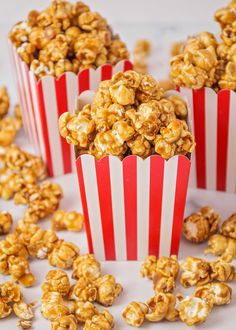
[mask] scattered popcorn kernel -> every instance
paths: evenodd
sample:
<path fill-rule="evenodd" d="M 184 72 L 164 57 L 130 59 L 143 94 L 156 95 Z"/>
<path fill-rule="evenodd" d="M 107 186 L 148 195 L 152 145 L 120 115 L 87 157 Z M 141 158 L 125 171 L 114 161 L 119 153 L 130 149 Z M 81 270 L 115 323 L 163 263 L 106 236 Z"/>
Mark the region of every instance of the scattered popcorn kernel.
<path fill-rule="evenodd" d="M 221 282 L 225 282 L 234 280 L 235 278 L 236 280 L 236 274 L 235 267 L 229 263 L 225 261 L 221 260 L 215 260 L 217 261 L 210 262 L 211 272 L 211 277 L 213 280 L 217 280 Z"/>
<path fill-rule="evenodd" d="M 164 319 L 168 320 L 169 321 L 174 321 L 178 319 L 179 317 L 179 313 L 176 308 L 176 298 L 173 294 L 169 293 L 157 293 L 154 297 L 148 300 L 147 304 L 149 308 L 149 312 L 146 314 L 145 318 L 148 320 L 152 322 L 158 322 Z"/>
<path fill-rule="evenodd" d="M 183 227 L 183 233 L 186 239 L 196 243 L 199 243 L 205 240 L 211 235 L 217 232 L 220 220 L 220 215 L 214 211 L 211 207 L 203 207 L 196 213 L 191 214 L 191 215 L 184 220 Z"/>
<path fill-rule="evenodd" d="M 112 315 L 109 312 L 105 310 L 102 310 L 98 315 L 94 315 L 91 320 L 86 320 L 84 328 L 84 330 L 99 329 L 107 330 L 111 330 L 114 326 L 114 319 Z"/>
<path fill-rule="evenodd" d="M 156 293 L 162 292 L 166 293 L 170 293 L 173 292 L 176 287 L 175 279 L 173 276 L 167 277 L 163 277 L 156 275 L 153 282 L 154 284 L 153 288 Z"/>
<path fill-rule="evenodd" d="M 42 230 L 41 228 L 35 232 L 30 239 L 29 244 L 28 242 L 27 248 L 31 257 L 39 259 L 44 259 L 48 257 L 48 256 L 53 250 L 58 240 L 58 238 L 56 234 L 53 230 Z"/>
<path fill-rule="evenodd" d="M 0 211 L 0 235 L 3 235 L 8 234 L 12 226 L 13 221 L 12 218 L 11 214 L 5 211 Z"/>
<path fill-rule="evenodd" d="M 83 224 L 84 220 L 83 215 L 75 211 L 65 212 L 63 210 L 59 210 L 57 211 L 56 211 L 51 219 L 51 224 L 53 229 L 58 231 L 61 230 L 66 229 L 70 231 L 81 231 Z"/>
<path fill-rule="evenodd" d="M 217 305 L 222 305 L 229 304 L 231 300 L 232 292 L 232 290 L 230 286 L 224 283 L 220 283 L 214 282 L 215 283 L 210 283 L 203 286 L 197 288 L 194 293 L 194 296 L 202 299 L 207 301 L 212 298 L 214 304 Z"/>
<path fill-rule="evenodd" d="M 154 278 L 156 274 L 157 263 L 157 259 L 156 256 L 147 256 L 144 262 L 141 267 L 140 272 L 141 276 L 144 277 L 148 277 L 150 279 L 154 279 Z"/>
<path fill-rule="evenodd" d="M 97 289 L 97 294 L 96 301 L 102 305 L 107 306 L 111 306 L 123 290 L 121 284 L 117 283 L 116 282 L 115 278 L 111 275 L 105 275 L 100 277 L 95 280 L 95 284 Z"/>
<path fill-rule="evenodd" d="M 12 311 L 12 307 L 10 306 L 0 298 L 0 319 L 2 319 L 8 317 L 11 313 Z"/>
<path fill-rule="evenodd" d="M 68 269 L 72 267 L 74 261 L 77 257 L 79 254 L 79 249 L 75 244 L 63 241 L 64 240 L 59 240 L 55 245 L 55 246 L 51 253 L 49 254 L 48 259 L 50 265 L 58 267 L 64 269 Z"/>
<path fill-rule="evenodd" d="M 208 241 L 208 248 L 203 252 L 206 254 L 212 254 L 218 256 L 220 256 L 221 259 L 225 261 L 230 262 L 236 257 L 236 240 L 229 237 L 224 237 L 226 236 L 216 234 L 211 236 Z"/>
<path fill-rule="evenodd" d="M 181 265 L 181 270 L 183 271 L 180 278 L 180 282 L 184 287 L 188 287 L 198 285 L 203 285 L 211 281 L 210 273 L 211 273 L 210 269 L 210 265 L 207 261 L 197 258 L 189 256 L 185 260 Z"/>
<path fill-rule="evenodd" d="M 46 281 L 42 286 L 42 291 L 45 292 L 58 292 L 63 296 L 67 295 L 68 294 L 70 289 L 70 285 L 69 278 L 66 272 L 61 270 L 52 270 L 48 272 L 46 276 Z"/>
<path fill-rule="evenodd" d="M 232 214 L 229 218 L 224 221 L 222 225 L 220 230 L 221 234 L 227 237 L 229 237 L 235 239 L 236 239 L 236 214 Z"/>
<path fill-rule="evenodd" d="M 93 316 L 98 314 L 99 313 L 97 309 L 92 303 L 88 301 L 86 302 L 80 301 L 76 301 L 75 304 L 75 314 L 77 321 L 85 323 L 87 319 L 88 320 L 91 320 Z"/>
<path fill-rule="evenodd" d="M 97 298 L 97 289 L 94 282 L 92 281 L 88 278 L 80 277 L 75 285 L 72 286 L 69 293 L 69 298 L 73 300 L 76 300 L 84 302 L 88 301 L 90 302 L 94 302 Z"/>
<path fill-rule="evenodd" d="M 101 274 L 101 267 L 99 262 L 98 262 L 93 254 L 87 254 L 79 256 L 78 256 L 75 260 L 73 264 L 73 269 L 72 278 L 74 279 L 78 279 L 81 277 L 90 278 L 88 279 L 94 280 L 100 276 Z"/>
<path fill-rule="evenodd" d="M 23 285 L 23 286 L 28 287 L 32 286 L 35 281 L 35 277 L 33 275 L 30 271 L 29 267 L 29 263 L 26 258 L 21 257 L 17 257 L 12 255 L 8 258 L 8 262 L 9 272 L 11 274 L 13 281 L 16 281 Z"/>
<path fill-rule="evenodd" d="M 129 304 L 124 310 L 123 309 L 122 316 L 127 324 L 132 325 L 130 326 L 140 327 L 144 321 L 145 317 L 145 316 L 148 312 L 148 307 L 146 304 L 139 302 L 134 302 L 134 301 L 130 303 Z"/>
<path fill-rule="evenodd" d="M 34 314 L 30 305 L 28 305 L 22 300 L 20 300 L 20 301 L 13 304 L 13 310 L 17 317 L 24 320 L 32 320 L 34 318 Z"/>
<path fill-rule="evenodd" d="M 17 326 L 21 329 L 31 329 L 32 327 L 32 322 L 29 320 L 21 320 L 23 319 L 19 320 L 17 323 Z"/>
<path fill-rule="evenodd" d="M 3 87 L 0 87 L 0 119 L 2 119 L 8 112 L 8 111 L 10 104 L 10 100 L 7 89 L 4 85 Z"/>
<path fill-rule="evenodd" d="M 0 297 L 1 301 L 6 302 L 4 303 L 19 302 L 21 298 L 21 296 L 20 287 L 14 283 L 12 282 L 4 282 L 6 283 L 0 284 Z"/>
<path fill-rule="evenodd" d="M 77 321 L 74 315 L 65 315 L 54 321 L 52 321 L 51 325 L 51 329 L 54 330 L 64 330 L 62 329 L 69 330 L 77 330 L 78 324 L 77 326 Z"/>
<path fill-rule="evenodd" d="M 162 277 L 169 277 L 171 276 L 175 278 L 177 277 L 179 270 L 179 264 L 176 256 L 175 255 L 171 255 L 173 256 L 167 257 L 163 256 L 158 259 L 157 258 L 156 270 L 156 274 Z"/>

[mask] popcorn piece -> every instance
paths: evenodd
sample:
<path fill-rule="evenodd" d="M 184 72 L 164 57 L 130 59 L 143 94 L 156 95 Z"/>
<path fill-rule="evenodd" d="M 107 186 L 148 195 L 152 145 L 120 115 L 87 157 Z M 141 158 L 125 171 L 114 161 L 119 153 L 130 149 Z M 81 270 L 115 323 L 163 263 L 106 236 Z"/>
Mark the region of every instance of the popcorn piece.
<path fill-rule="evenodd" d="M 173 256 L 167 257 L 164 256 L 157 259 L 156 270 L 156 274 L 162 277 L 169 277 L 171 276 L 175 278 L 177 277 L 179 270 L 179 264 L 176 256 L 175 255 L 171 255 Z"/>
<path fill-rule="evenodd" d="M 236 214 L 232 214 L 229 218 L 224 221 L 221 227 L 221 231 L 220 229 L 221 234 L 227 237 L 229 237 L 233 239 L 236 239 Z"/>
<path fill-rule="evenodd" d="M 32 286 L 36 279 L 35 279 L 34 275 L 30 272 L 29 265 L 28 261 L 24 258 L 22 257 L 18 257 L 11 255 L 8 259 L 8 261 L 9 271 L 12 277 L 13 281 L 17 281 L 18 282 L 22 285 L 26 287 L 28 287 Z"/>
<path fill-rule="evenodd" d="M 72 278 L 74 279 L 78 279 L 81 277 L 90 278 L 88 279 L 94 280 L 98 278 L 101 274 L 101 267 L 99 262 L 98 262 L 93 254 L 86 254 L 84 255 L 78 256 L 73 263 L 73 269 Z"/>
<path fill-rule="evenodd" d="M 151 44 L 148 40 L 144 39 L 141 39 L 136 42 L 133 54 L 134 60 L 133 59 L 134 69 L 135 71 L 142 74 L 146 74 L 148 70 L 148 67 L 147 60 L 150 54 L 151 50 Z"/>
<path fill-rule="evenodd" d="M 48 272 L 46 277 L 46 281 L 42 286 L 42 291 L 45 292 L 58 292 L 63 296 L 67 295 L 69 293 L 70 287 L 69 277 L 68 277 L 67 273 L 61 270 L 52 270 Z"/>
<path fill-rule="evenodd" d="M 6 147 L 10 145 L 14 140 L 16 136 L 17 132 L 16 123 L 15 118 L 9 117 L 7 117 L 0 120 L 0 146 Z"/>
<path fill-rule="evenodd" d="M 114 319 L 113 317 L 108 311 L 104 310 L 97 315 L 94 315 L 91 320 L 86 320 L 84 328 L 84 330 L 96 329 L 111 330 L 114 326 Z"/>
<path fill-rule="evenodd" d="M 0 319 L 2 319 L 8 317 L 11 313 L 12 311 L 12 307 L 10 306 L 0 298 Z"/>
<path fill-rule="evenodd" d="M 75 304 L 75 315 L 77 320 L 84 323 L 88 320 L 90 320 L 92 319 L 94 315 L 98 315 L 98 313 L 99 313 L 97 309 L 92 303 L 88 301 L 86 302 L 80 301 L 76 301 Z"/>
<path fill-rule="evenodd" d="M 157 275 L 154 280 L 153 283 L 154 283 L 154 287 L 153 287 L 155 292 L 158 293 L 162 292 L 166 293 L 170 293 L 173 292 L 176 287 L 175 280 L 176 279 L 172 276 L 168 277 L 162 277 Z"/>
<path fill-rule="evenodd" d="M 144 321 L 145 317 L 145 316 L 148 312 L 148 306 L 145 304 L 140 302 L 136 302 L 132 301 L 134 302 L 129 303 L 129 305 L 123 310 L 122 315 L 126 323 L 129 325 L 137 327 L 140 327 Z"/>
<path fill-rule="evenodd" d="M 236 20 L 236 14 L 234 8 L 235 10 L 235 4 L 232 0 L 231 2 L 227 7 L 223 8 L 220 9 L 215 12 L 215 20 L 220 23 L 220 24 L 223 29 L 226 25 L 231 24 Z"/>
<path fill-rule="evenodd" d="M 179 302 L 179 316 L 180 318 L 186 325 L 191 326 L 200 324 L 204 322 L 207 318 L 212 310 L 213 304 L 209 303 L 202 299 L 195 297 L 186 297 L 186 298 Z"/>
<path fill-rule="evenodd" d="M 50 265 L 65 269 L 68 269 L 72 267 L 74 261 L 77 257 L 79 254 L 79 249 L 75 244 L 63 241 L 64 240 L 59 240 L 50 254 L 49 253 L 48 260 Z"/>
<path fill-rule="evenodd" d="M 157 260 L 156 256 L 152 255 L 154 256 L 150 255 L 152 256 L 147 256 L 144 262 L 141 267 L 140 272 L 141 276 L 144 277 L 148 277 L 150 279 L 154 279 L 154 278 L 156 274 L 157 266 Z"/>
<path fill-rule="evenodd" d="M 184 48 L 185 43 L 182 41 L 178 41 L 180 42 L 174 42 L 171 46 L 171 50 L 170 52 L 172 57 L 181 54 Z"/>
<path fill-rule="evenodd" d="M 203 285 L 211 281 L 210 272 L 210 265 L 208 262 L 198 258 L 193 257 L 189 256 L 191 257 L 187 257 L 181 266 L 183 273 L 182 273 L 180 278 L 180 282 L 184 287 L 188 287 L 198 285 Z"/>
<path fill-rule="evenodd" d="M 72 286 L 69 294 L 69 298 L 73 300 L 76 300 L 84 302 L 88 301 L 90 302 L 94 302 L 97 298 L 97 289 L 95 283 L 93 282 L 89 279 L 88 278 L 80 277 L 76 284 Z"/>
<path fill-rule="evenodd" d="M 229 237 L 224 237 L 226 236 L 216 234 L 211 236 L 208 241 L 208 247 L 209 248 L 205 249 L 204 253 L 207 254 L 219 255 L 222 260 L 229 262 L 233 260 L 236 256 L 236 240 L 233 239 Z"/>
<path fill-rule="evenodd" d="M 194 296 L 202 299 L 207 301 L 212 298 L 214 304 L 217 305 L 222 305 L 229 304 L 231 300 L 232 291 L 231 287 L 224 283 L 210 283 L 200 287 L 199 286 L 196 290 L 195 289 Z"/>
<path fill-rule="evenodd" d="M 58 238 L 55 232 L 51 230 L 42 230 L 40 229 L 36 231 L 36 232 L 31 238 L 27 247 L 28 250 L 31 257 L 39 259 L 45 259 L 52 251 L 55 245 L 58 240 Z"/>
<path fill-rule="evenodd" d="M 175 84 L 170 80 L 161 80 L 159 83 L 160 89 L 161 87 L 164 91 L 175 90 Z"/>
<path fill-rule="evenodd" d="M 117 283 L 116 282 L 115 278 L 111 275 L 105 275 L 96 279 L 95 283 L 97 290 L 97 294 L 96 301 L 101 304 L 105 306 L 111 306 L 123 290 L 121 284 Z"/>
<path fill-rule="evenodd" d="M 58 231 L 64 229 L 66 229 L 70 231 L 81 231 L 81 230 L 83 226 L 84 219 L 82 215 L 82 214 L 75 212 L 76 211 L 64 212 L 63 210 L 59 210 L 55 212 L 51 220 L 51 224 L 53 229 Z"/>
<path fill-rule="evenodd" d="M 63 329 L 68 330 L 76 330 L 78 326 L 77 324 L 76 317 L 75 319 L 74 315 L 65 315 L 56 320 L 51 323 L 51 329 L 54 330 L 61 330 Z"/>
<path fill-rule="evenodd" d="M 34 318 L 34 314 L 30 304 L 28 305 L 22 300 L 18 301 L 20 302 L 15 302 L 13 305 L 13 310 L 17 317 L 24 320 L 32 320 Z"/>
<path fill-rule="evenodd" d="M 8 112 L 8 111 L 10 104 L 10 100 L 7 89 L 4 85 L 3 87 L 0 87 L 0 121 Z"/>
<path fill-rule="evenodd" d="M 9 233 L 10 230 L 12 226 L 13 221 L 12 218 L 11 214 L 5 211 L 0 211 L 0 235 L 4 235 L 8 233 Z"/>
<path fill-rule="evenodd" d="M 30 71 L 34 72 L 36 76 L 40 79 L 45 76 L 48 75 L 53 75 L 54 73 L 54 66 L 53 62 L 44 63 L 36 59 L 35 59 L 31 62 L 30 67 Z"/>
<path fill-rule="evenodd" d="M 0 284 L 0 298 L 2 302 L 8 303 L 15 302 L 19 302 L 21 298 L 21 294 L 19 286 L 11 282 L 4 282 L 6 283 Z"/>
<path fill-rule="evenodd" d="M 186 238 L 187 239 L 193 242 L 198 243 L 199 243 L 205 240 L 211 235 L 217 232 L 219 224 L 220 219 L 220 215 L 214 211 L 211 207 L 204 207 L 199 210 L 199 212 L 191 214 L 191 215 L 184 220 L 183 227 L 183 233 Z"/>
<path fill-rule="evenodd" d="M 177 320 L 179 316 L 179 312 L 175 309 L 176 303 L 176 297 L 173 295 L 169 293 L 165 294 L 166 293 L 158 293 L 155 297 L 151 298 L 147 303 L 148 306 L 150 310 L 145 316 L 146 319 L 152 322 L 157 322 L 162 320 L 165 319 L 169 321 L 173 321 Z"/>
<path fill-rule="evenodd" d="M 32 322 L 29 320 L 20 320 L 17 322 L 17 326 L 22 329 L 31 329 L 32 327 Z"/>
<path fill-rule="evenodd" d="M 235 267 L 227 262 L 222 260 L 218 260 L 210 263 L 211 271 L 211 277 L 213 280 L 217 280 L 221 282 L 231 281 L 235 279 L 236 279 L 236 276 Z"/>

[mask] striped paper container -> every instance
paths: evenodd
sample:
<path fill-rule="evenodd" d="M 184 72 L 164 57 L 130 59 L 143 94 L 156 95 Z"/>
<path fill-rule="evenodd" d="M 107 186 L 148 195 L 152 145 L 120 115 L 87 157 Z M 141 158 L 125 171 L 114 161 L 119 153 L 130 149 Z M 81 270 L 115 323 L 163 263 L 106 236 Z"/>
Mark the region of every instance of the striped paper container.
<path fill-rule="evenodd" d="M 24 127 L 30 141 L 37 155 L 40 155 L 47 165 L 50 176 L 57 176 L 69 173 L 75 170 L 74 163 L 74 151 L 59 134 L 58 127 L 58 119 L 61 114 L 66 111 L 74 111 L 74 103 L 77 96 L 84 91 L 89 90 L 96 90 L 100 81 L 111 79 L 113 74 L 119 71 L 124 71 L 132 69 L 132 63 L 127 60 L 119 62 L 115 67 L 109 64 L 104 65 L 96 70 L 90 69 L 81 70 L 77 75 L 71 72 L 67 72 L 63 74 L 57 79 L 51 76 L 46 76 L 39 80 L 36 77 L 25 62 L 23 62 L 17 53 L 16 48 L 9 42 L 17 84 L 20 105 L 21 105 Z"/>
<path fill-rule="evenodd" d="M 76 165 L 81 198 L 90 253 L 94 253 L 100 260 L 142 260 L 149 254 L 159 256 L 163 255 L 178 254 L 181 234 L 182 221 L 184 214 L 190 167 L 190 160 L 184 156 L 175 156 L 167 161 L 157 155 L 153 155 L 144 160 L 137 156 L 129 156 L 122 160 L 113 156 L 107 156 L 98 161 L 92 155 L 80 155 L 76 161 Z M 92 92 L 85 92 L 79 98 L 79 106 L 91 102 Z"/>
<path fill-rule="evenodd" d="M 179 88 L 180 92 L 187 97 L 193 122 L 192 126 L 192 130 L 195 136 L 196 142 L 196 147 L 195 151 L 192 155 L 191 162 L 190 187 L 229 192 L 236 193 L 236 93 L 229 90 L 222 90 L 217 93 L 212 88 L 204 88 L 199 90 L 195 90 L 184 88 Z"/>

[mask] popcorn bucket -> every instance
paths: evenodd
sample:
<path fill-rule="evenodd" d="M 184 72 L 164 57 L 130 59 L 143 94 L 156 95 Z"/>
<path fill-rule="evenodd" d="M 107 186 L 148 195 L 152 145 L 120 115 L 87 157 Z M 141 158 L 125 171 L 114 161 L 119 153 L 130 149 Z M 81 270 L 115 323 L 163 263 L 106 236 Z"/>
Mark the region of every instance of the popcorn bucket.
<path fill-rule="evenodd" d="M 190 185 L 191 187 L 235 193 L 236 191 L 236 101 L 236 93 L 229 90 L 222 90 L 217 93 L 212 89 L 206 87 L 199 90 L 195 90 L 186 88 L 179 88 L 180 93 L 187 97 L 190 108 L 191 117 L 193 122 L 192 129 L 195 136 L 196 144 L 196 148 L 191 158 L 191 164 Z"/>
<path fill-rule="evenodd" d="M 58 78 L 51 76 L 46 76 L 38 80 L 33 72 L 29 70 L 28 65 L 22 61 L 17 52 L 15 47 L 9 42 L 17 84 L 19 99 L 22 111 L 23 121 L 24 127 L 29 139 L 33 146 L 36 153 L 41 156 L 48 168 L 49 176 L 57 176 L 72 172 L 74 165 L 74 151 L 59 134 L 58 127 L 58 119 L 61 114 L 66 111 L 73 111 L 75 98 L 84 91 L 89 90 L 96 90 L 100 82 L 111 78 L 113 74 L 119 71 L 126 71 L 132 69 L 132 65 L 130 61 L 126 60 L 120 62 L 115 66 L 108 64 L 102 66 L 95 70 L 91 69 L 85 69 L 78 73 L 77 75 L 71 72 L 67 72 L 63 74 Z"/>
<path fill-rule="evenodd" d="M 101 260 L 142 260 L 148 255 L 154 255 L 159 256 L 163 255 L 178 254 L 181 234 L 181 230 L 184 214 L 190 167 L 190 160 L 185 156 L 174 156 L 168 161 L 157 155 L 153 155 L 144 160 L 137 156 L 128 156 L 122 160 L 113 156 L 106 156 L 99 161 L 93 156 L 84 154 L 79 156 L 76 161 L 77 173 L 85 221 L 89 251 L 97 256 Z M 91 101 L 92 92 L 86 92 L 79 96 L 79 107 Z"/>

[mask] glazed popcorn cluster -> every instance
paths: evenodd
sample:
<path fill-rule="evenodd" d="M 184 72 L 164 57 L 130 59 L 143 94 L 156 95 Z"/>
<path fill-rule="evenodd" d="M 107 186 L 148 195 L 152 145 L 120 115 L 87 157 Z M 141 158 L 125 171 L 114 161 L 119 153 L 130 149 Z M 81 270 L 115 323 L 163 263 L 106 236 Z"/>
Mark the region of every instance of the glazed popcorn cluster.
<path fill-rule="evenodd" d="M 205 32 L 200 33 L 196 36 L 188 38 L 188 39 L 181 48 L 176 49 L 175 54 L 176 54 L 171 60 L 171 76 L 175 85 L 196 89 L 204 87 L 211 87 L 217 91 L 221 89 L 227 89 L 236 90 L 236 80 L 235 76 L 236 68 L 235 54 L 236 48 L 236 13 L 236 5 L 235 1 L 233 1 L 225 8 L 217 10 L 215 14 L 215 20 L 220 24 L 221 30 L 221 40 L 219 43 L 213 33 Z"/>
<path fill-rule="evenodd" d="M 65 138 L 67 142 L 76 146 L 77 154 L 89 153 L 99 159 L 106 155 L 110 155 L 117 156 L 121 159 L 128 155 L 135 155 L 145 158 L 152 154 L 157 154 L 167 159 L 175 155 L 187 155 L 193 151 L 195 145 L 193 136 L 189 130 L 187 122 L 187 106 L 184 100 L 178 95 L 164 96 L 164 90 L 160 88 L 158 83 L 152 76 L 139 74 L 134 71 L 128 71 L 124 73 L 120 72 L 114 75 L 112 79 L 100 83 L 92 104 L 87 104 L 73 115 L 68 112 L 62 114 L 59 120 L 59 128 L 61 136 Z"/>
<path fill-rule="evenodd" d="M 53 230 L 59 231 L 65 229 L 69 231 L 81 231 L 83 227 L 84 218 L 83 215 L 75 211 L 66 212 L 63 210 L 57 210 L 53 215 L 51 219 L 51 226 Z"/>
<path fill-rule="evenodd" d="M 141 74 L 147 74 L 148 72 L 148 57 L 150 56 L 151 50 L 151 44 L 149 40 L 145 39 L 139 39 L 135 44 L 135 45 L 133 53 L 133 61 L 134 71 L 135 71 Z"/>
<path fill-rule="evenodd" d="M 6 87 L 4 86 L 0 88 L 0 147 L 5 147 L 10 145 L 14 140 L 18 132 L 22 126 L 22 121 L 20 109 L 19 104 L 15 105 L 15 109 L 14 114 L 13 116 L 7 116 L 9 110 L 10 104 L 10 98 Z"/>
<path fill-rule="evenodd" d="M 71 285 L 69 278 L 66 272 L 58 269 L 49 271 L 46 277 L 46 281 L 42 284 L 41 313 L 43 317 L 51 322 L 51 328 L 55 330 L 66 329 L 76 330 L 79 324 L 84 324 L 84 329 L 100 329 L 109 330 L 114 327 L 114 320 L 112 315 L 106 309 L 99 312 L 98 308 L 94 305 L 95 302 L 106 307 L 113 305 L 115 301 L 122 291 L 122 286 L 118 283 L 112 275 L 102 275 L 100 264 L 92 254 L 79 255 L 79 251 L 68 267 L 73 269 L 73 273 L 72 278 L 76 280 L 75 284 Z M 58 263 L 56 266 L 61 267 Z"/>
<path fill-rule="evenodd" d="M 125 44 L 120 40 L 119 36 L 113 33 L 105 18 L 101 16 L 98 12 L 92 12 L 88 6 L 82 2 L 71 3 L 66 0 L 52 0 L 48 8 L 42 11 L 32 10 L 28 15 L 27 20 L 19 22 L 14 26 L 9 34 L 9 38 L 15 46 L 19 55 L 24 62 L 28 64 L 30 68 L 38 78 L 48 75 L 52 75 L 58 77 L 64 72 L 69 71 L 76 73 L 85 68 L 96 68 L 107 63 L 114 65 L 121 60 L 129 58 L 129 54 Z"/>
<path fill-rule="evenodd" d="M 165 320 L 172 321 L 180 320 L 189 326 L 198 325 L 205 321 L 212 310 L 214 305 L 225 305 L 230 303 L 232 295 L 232 290 L 230 286 L 225 283 L 235 279 L 235 270 L 233 266 L 226 262 L 218 260 L 213 262 L 210 262 L 190 256 L 180 265 L 175 255 L 169 257 L 163 256 L 158 259 L 154 256 L 148 256 L 142 265 L 140 272 L 142 277 L 147 277 L 153 280 L 155 293 L 155 296 L 149 299 L 146 303 L 133 301 L 123 310 L 122 315 L 127 324 L 136 327 L 140 327 L 145 321 L 158 322 Z M 183 297 L 182 295 L 173 293 L 175 286 L 175 281 L 180 272 L 180 284 L 185 287 L 193 286 L 197 286 L 192 296 Z M 169 286 L 165 285 L 162 286 L 158 284 L 164 279 L 164 283 L 173 283 Z"/>
<path fill-rule="evenodd" d="M 31 328 L 32 324 L 32 320 L 34 317 L 33 306 L 34 308 L 34 303 L 27 304 L 24 299 L 24 297 L 21 291 L 19 286 L 12 282 L 7 282 L 0 284 L 0 319 L 6 318 L 12 314 L 12 311 L 19 318 L 18 322 L 18 326 L 22 329 L 26 329 Z"/>

